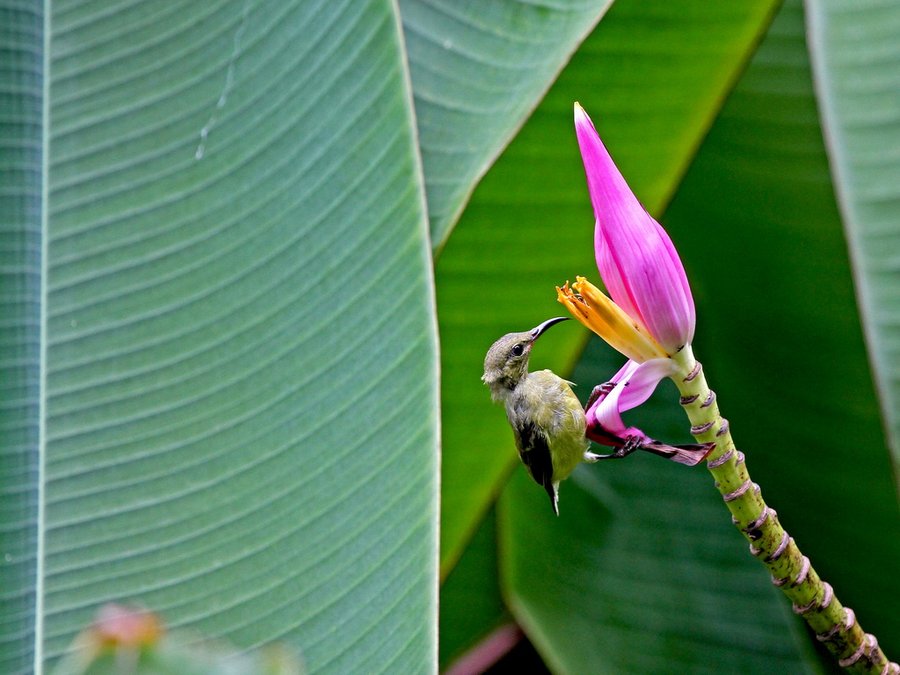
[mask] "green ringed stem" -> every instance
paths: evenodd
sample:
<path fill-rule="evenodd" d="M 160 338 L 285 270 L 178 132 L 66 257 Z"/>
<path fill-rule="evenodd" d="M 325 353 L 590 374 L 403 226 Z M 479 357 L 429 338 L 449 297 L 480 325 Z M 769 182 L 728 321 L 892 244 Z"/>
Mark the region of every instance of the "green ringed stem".
<path fill-rule="evenodd" d="M 770 572 L 773 583 L 792 601 L 794 612 L 801 615 L 838 661 L 839 665 L 851 672 L 900 675 L 900 666 L 888 660 L 874 636 L 865 632 L 856 620 L 854 612 L 841 604 L 830 585 L 819 577 L 812 565 L 780 523 L 776 511 L 765 504 L 759 487 L 749 477 L 744 454 L 735 447 L 727 420 L 721 416 L 715 395 L 709 387 L 702 368 L 688 344 L 672 358 L 680 368 L 673 378 L 681 394 L 681 403 L 692 425 L 691 432 L 699 443 L 715 442 L 716 446 L 707 459 L 707 465 L 735 525 L 748 542 L 750 551 Z"/>

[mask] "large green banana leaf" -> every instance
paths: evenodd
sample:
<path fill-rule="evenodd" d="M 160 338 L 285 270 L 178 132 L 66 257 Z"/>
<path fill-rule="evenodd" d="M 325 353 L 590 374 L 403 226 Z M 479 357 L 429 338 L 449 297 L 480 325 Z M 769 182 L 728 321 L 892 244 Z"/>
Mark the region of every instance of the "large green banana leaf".
<path fill-rule="evenodd" d="M 437 452 L 436 341 L 427 221 L 399 23 L 391 3 L 66 3 L 6 4 L 2 22 L 9 62 L 3 94 L 15 103 L 5 122 L 10 181 L 6 183 L 3 378 L 3 627 L 0 671 L 23 672 L 55 660 L 103 602 L 129 600 L 157 611 L 171 624 L 248 647 L 278 639 L 293 648 L 311 669 L 344 672 L 351 666 L 391 671 L 423 667 L 434 659 Z"/>
<path fill-rule="evenodd" d="M 897 346 L 900 339 L 900 313 L 897 290 L 898 278 L 897 252 L 900 248 L 900 230 L 897 226 L 897 204 L 900 199 L 900 159 L 896 139 L 900 131 L 900 53 L 896 47 L 900 28 L 900 4 L 847 0 L 810 0 L 807 4 L 810 52 L 819 98 L 819 107 L 837 195 L 854 268 L 854 278 L 874 374 L 896 470 L 900 470 L 900 372 L 897 365 Z"/>

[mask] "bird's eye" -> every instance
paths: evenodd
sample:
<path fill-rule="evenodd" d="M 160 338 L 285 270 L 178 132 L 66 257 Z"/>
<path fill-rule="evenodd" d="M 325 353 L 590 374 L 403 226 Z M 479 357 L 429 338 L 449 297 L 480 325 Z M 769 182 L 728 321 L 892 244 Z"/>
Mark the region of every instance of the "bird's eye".
<path fill-rule="evenodd" d="M 514 356 L 521 356 L 524 352 L 524 345 L 521 343 L 517 343 L 519 344 L 514 345 L 511 352 Z"/>

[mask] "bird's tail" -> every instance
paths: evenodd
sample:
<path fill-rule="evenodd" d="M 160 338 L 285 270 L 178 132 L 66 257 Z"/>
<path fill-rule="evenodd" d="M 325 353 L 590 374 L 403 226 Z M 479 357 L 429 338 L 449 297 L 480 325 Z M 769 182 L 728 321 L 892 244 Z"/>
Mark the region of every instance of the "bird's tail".
<path fill-rule="evenodd" d="M 556 516 L 559 516 L 558 501 L 558 492 L 559 482 L 553 482 L 549 480 L 546 480 L 543 485 L 550 499 L 552 508 Z"/>

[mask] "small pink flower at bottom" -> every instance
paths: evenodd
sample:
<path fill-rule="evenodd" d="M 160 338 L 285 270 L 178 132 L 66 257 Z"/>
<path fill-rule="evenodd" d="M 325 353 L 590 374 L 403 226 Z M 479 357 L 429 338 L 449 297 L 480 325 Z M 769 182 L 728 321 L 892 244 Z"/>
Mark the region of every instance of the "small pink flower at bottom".
<path fill-rule="evenodd" d="M 594 455 L 594 459 L 617 458 L 626 456 L 637 450 L 643 450 L 692 467 L 704 460 L 715 447 L 715 443 L 677 445 L 662 444 L 651 438 L 636 427 L 626 427 L 620 414 L 644 403 L 653 392 L 660 381 L 674 373 L 674 363 L 669 358 L 657 358 L 641 363 L 629 360 L 611 380 L 595 388 L 588 403 L 586 417 L 586 437 L 599 444 L 614 448 L 617 452 L 607 455 Z"/>

